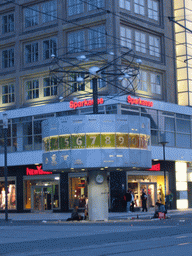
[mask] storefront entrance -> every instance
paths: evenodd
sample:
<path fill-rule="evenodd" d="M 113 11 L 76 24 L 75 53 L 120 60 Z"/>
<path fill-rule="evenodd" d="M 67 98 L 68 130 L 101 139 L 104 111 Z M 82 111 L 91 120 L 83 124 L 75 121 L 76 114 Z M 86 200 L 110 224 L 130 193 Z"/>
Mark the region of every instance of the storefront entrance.
<path fill-rule="evenodd" d="M 32 185 L 31 189 L 32 201 L 32 210 L 35 211 L 41 211 L 52 210 L 53 207 L 52 206 L 53 199 L 52 198 L 52 186 L 45 186 L 47 187 L 41 186 L 37 186 L 33 187 Z"/>
<path fill-rule="evenodd" d="M 142 191 L 144 188 L 144 190 L 147 195 L 147 208 L 150 209 L 151 207 L 155 207 L 155 204 L 157 200 L 156 196 L 157 194 L 157 184 L 155 183 L 140 183 L 140 195 L 142 195 Z"/>
<path fill-rule="evenodd" d="M 131 183 L 128 183 L 128 188 L 132 190 L 131 191 L 135 192 L 134 193 L 135 203 L 135 207 L 142 207 L 142 201 L 141 199 L 142 193 L 143 188 L 144 190 L 147 195 L 147 208 L 149 209 L 155 206 L 155 204 L 157 200 L 157 183 L 147 182 L 135 182 Z"/>

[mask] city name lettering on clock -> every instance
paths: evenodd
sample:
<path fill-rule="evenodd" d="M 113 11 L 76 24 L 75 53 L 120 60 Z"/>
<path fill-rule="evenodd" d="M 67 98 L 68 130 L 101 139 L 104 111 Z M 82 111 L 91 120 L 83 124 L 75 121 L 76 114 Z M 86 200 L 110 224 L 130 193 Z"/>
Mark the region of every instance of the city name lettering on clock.
<path fill-rule="evenodd" d="M 131 104 L 132 105 L 138 105 L 152 107 L 153 106 L 153 102 L 151 101 L 143 100 L 139 98 L 134 98 L 129 95 L 127 98 L 127 102 Z"/>
<path fill-rule="evenodd" d="M 75 101 L 70 101 L 69 106 L 71 108 L 75 109 L 79 107 L 90 106 L 94 104 L 94 102 L 92 98 L 91 100 Z M 103 98 L 99 98 L 97 101 L 98 104 L 102 104 L 104 103 L 104 99 Z"/>

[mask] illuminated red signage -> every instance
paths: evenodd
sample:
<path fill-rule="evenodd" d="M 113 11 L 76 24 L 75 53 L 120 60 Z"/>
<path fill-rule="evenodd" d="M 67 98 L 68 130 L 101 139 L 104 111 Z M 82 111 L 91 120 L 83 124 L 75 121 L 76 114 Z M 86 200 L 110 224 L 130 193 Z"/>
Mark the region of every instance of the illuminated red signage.
<path fill-rule="evenodd" d="M 85 100 L 76 102 L 72 101 L 70 101 L 70 103 L 69 107 L 75 109 L 78 107 L 89 106 L 93 105 L 94 102 L 92 98 L 91 100 Z M 104 103 L 104 99 L 103 98 L 99 98 L 97 102 L 99 103 L 97 104 L 102 104 Z"/>
<path fill-rule="evenodd" d="M 143 100 L 139 98 L 134 98 L 129 95 L 127 98 L 127 102 L 131 104 L 132 105 L 138 105 L 152 107 L 153 106 L 153 102 L 151 101 Z"/>
<path fill-rule="evenodd" d="M 152 165 L 152 168 L 146 170 L 151 171 L 160 171 L 160 163 L 154 165 Z"/>
<path fill-rule="evenodd" d="M 39 175 L 52 174 L 52 172 L 46 172 L 42 170 L 42 166 L 37 166 L 37 167 L 36 171 L 35 169 L 26 168 L 26 175 Z"/>

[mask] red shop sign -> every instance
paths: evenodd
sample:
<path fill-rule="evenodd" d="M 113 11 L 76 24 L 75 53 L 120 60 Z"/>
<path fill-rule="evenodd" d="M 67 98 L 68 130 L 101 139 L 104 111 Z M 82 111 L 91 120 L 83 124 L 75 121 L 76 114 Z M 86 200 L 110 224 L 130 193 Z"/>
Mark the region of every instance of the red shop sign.
<path fill-rule="evenodd" d="M 127 102 L 131 104 L 132 105 L 138 105 L 152 107 L 153 106 L 153 102 L 151 101 L 143 100 L 139 98 L 134 98 L 129 95 L 127 98 Z"/>
<path fill-rule="evenodd" d="M 37 167 L 36 171 L 35 169 L 26 168 L 26 175 L 39 175 L 52 174 L 52 172 L 46 172 L 42 170 L 42 166 L 37 166 Z"/>
<path fill-rule="evenodd" d="M 154 165 L 152 165 L 152 168 L 146 170 L 151 171 L 160 171 L 160 163 Z"/>
<path fill-rule="evenodd" d="M 93 105 L 94 102 L 93 99 L 89 100 L 77 101 L 73 102 L 75 101 L 70 101 L 69 106 L 71 108 L 76 109 L 78 107 L 90 106 Z M 102 104 L 104 103 L 104 99 L 102 98 L 100 98 L 97 100 L 98 104 Z"/>

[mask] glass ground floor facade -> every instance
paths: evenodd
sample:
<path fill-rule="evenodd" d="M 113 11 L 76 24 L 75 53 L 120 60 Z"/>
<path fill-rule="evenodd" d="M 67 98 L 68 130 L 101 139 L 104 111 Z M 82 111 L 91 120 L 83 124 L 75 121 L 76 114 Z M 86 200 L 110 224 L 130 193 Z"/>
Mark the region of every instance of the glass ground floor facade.
<path fill-rule="evenodd" d="M 79 172 L 75 170 L 71 173 L 63 172 L 43 172 L 40 165 L 34 166 L 17 166 L 8 168 L 8 210 L 12 212 L 40 212 L 44 211 L 63 212 L 68 212 L 72 210 L 75 204 L 79 205 L 79 209 L 84 210 L 85 204 L 85 199 L 89 197 L 88 191 L 89 173 L 87 172 Z M 148 196 L 148 208 L 154 207 L 157 200 L 164 202 L 164 173 L 160 168 L 158 171 L 142 170 L 113 171 L 107 170 L 109 188 L 108 199 L 109 211 L 126 211 L 125 204 L 123 197 L 128 188 L 133 191 L 135 199 L 135 207 L 141 208 L 141 192 L 143 188 Z M 174 173 L 174 165 L 171 161 L 166 175 L 167 179 L 167 189 L 171 188 L 175 196 L 174 200 L 176 200 L 176 191 L 174 186 L 173 186 L 175 178 Z M 0 169 L 0 211 L 5 211 L 5 190 L 3 168 Z M 174 203 L 174 208 L 176 207 L 176 203 Z"/>

